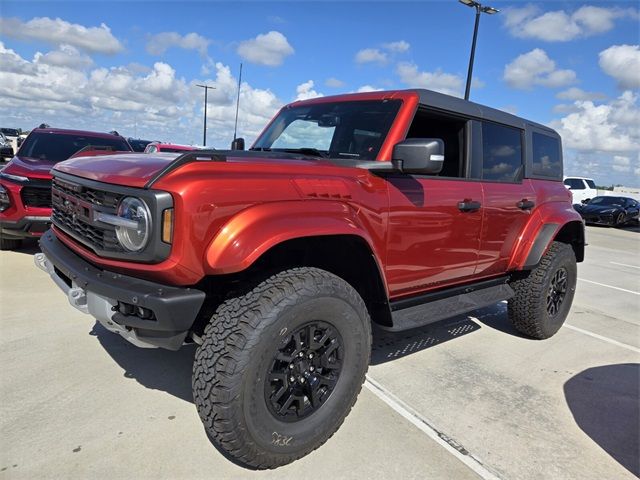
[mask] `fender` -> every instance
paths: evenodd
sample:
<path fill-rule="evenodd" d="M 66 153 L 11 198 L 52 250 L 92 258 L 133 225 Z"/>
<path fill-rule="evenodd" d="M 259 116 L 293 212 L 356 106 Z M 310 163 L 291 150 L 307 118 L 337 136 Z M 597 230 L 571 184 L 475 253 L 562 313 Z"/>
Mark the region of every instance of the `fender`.
<path fill-rule="evenodd" d="M 534 210 L 528 222 L 517 241 L 509 263 L 508 270 L 520 270 L 532 268 L 536 266 L 560 230 L 567 224 L 571 222 L 583 222 L 580 216 L 571 206 L 561 202 L 544 203 Z"/>
<path fill-rule="evenodd" d="M 226 223 L 212 240 L 205 252 L 204 264 L 206 274 L 213 275 L 234 273 L 244 270 L 250 266 L 263 254 L 276 245 L 288 240 L 305 237 L 333 235 L 355 235 L 361 237 L 369 247 L 374 256 L 386 289 L 386 282 L 382 273 L 380 258 L 380 252 L 365 229 L 361 225 L 352 208 L 347 203 L 321 200 L 307 200 L 303 201 L 275 202 L 251 207 L 239 213 Z"/>

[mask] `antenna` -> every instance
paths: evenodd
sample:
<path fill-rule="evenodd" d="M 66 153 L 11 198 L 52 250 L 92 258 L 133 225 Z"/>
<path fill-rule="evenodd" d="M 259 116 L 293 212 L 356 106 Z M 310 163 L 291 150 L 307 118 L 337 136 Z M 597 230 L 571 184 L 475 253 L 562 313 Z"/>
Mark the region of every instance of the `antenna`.
<path fill-rule="evenodd" d="M 241 62 L 240 64 L 240 70 L 238 82 L 238 90 L 237 97 L 236 112 L 235 119 L 234 134 L 233 138 L 235 141 L 236 137 L 237 130 L 238 114 L 239 108 L 240 92 L 241 84 L 242 72 L 242 68 L 243 64 Z"/>

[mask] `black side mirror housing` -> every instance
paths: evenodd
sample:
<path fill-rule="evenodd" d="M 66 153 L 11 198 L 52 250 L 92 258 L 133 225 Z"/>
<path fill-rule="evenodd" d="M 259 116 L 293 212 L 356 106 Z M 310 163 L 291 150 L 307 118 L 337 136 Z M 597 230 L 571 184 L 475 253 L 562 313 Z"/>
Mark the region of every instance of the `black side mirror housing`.
<path fill-rule="evenodd" d="M 232 141 L 231 146 L 231 150 L 245 150 L 245 142 L 244 138 L 237 138 Z"/>
<path fill-rule="evenodd" d="M 444 160 L 444 141 L 440 139 L 428 138 L 411 138 L 398 143 L 394 146 L 392 156 L 392 163 L 395 169 L 403 173 L 426 174 L 436 175 L 442 171 Z"/>

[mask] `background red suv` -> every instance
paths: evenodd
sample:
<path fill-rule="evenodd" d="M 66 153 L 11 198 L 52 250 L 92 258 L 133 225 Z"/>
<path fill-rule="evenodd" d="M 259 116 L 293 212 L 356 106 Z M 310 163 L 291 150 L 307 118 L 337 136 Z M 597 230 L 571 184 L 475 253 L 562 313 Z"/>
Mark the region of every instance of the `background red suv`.
<path fill-rule="evenodd" d="M 133 151 L 123 137 L 114 134 L 49 128 L 36 128 L 28 136 L 15 156 L 0 173 L 0 250 L 18 248 L 23 238 L 39 237 L 50 225 L 51 205 L 51 176 L 50 171 L 56 163 L 67 159 L 81 152 L 99 156 L 106 153 Z"/>

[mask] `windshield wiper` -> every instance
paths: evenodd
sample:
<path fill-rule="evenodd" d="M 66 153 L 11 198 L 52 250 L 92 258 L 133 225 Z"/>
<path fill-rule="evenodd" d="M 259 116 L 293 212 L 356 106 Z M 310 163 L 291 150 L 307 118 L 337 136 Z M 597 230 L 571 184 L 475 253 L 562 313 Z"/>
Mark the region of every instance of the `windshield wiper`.
<path fill-rule="evenodd" d="M 328 152 L 323 152 L 315 148 L 307 147 L 302 148 L 295 148 L 277 149 L 277 150 L 286 152 L 291 153 L 300 153 L 304 155 L 308 155 L 317 156 L 323 158 L 329 158 Z"/>

